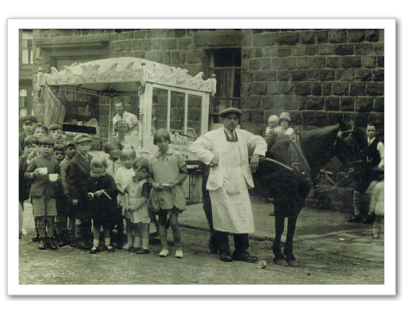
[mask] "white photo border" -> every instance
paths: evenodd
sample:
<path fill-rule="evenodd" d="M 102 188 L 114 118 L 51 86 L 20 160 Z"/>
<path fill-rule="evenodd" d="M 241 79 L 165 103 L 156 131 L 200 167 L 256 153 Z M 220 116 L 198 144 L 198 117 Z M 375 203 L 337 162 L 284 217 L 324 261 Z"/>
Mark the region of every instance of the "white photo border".
<path fill-rule="evenodd" d="M 87 296 L 181 296 L 325 296 L 392 296 L 396 294 L 396 209 L 396 52 L 396 19 L 246 19 L 232 18 L 230 19 L 39 19 L 8 19 L 8 26 L 8 167 L 8 278 L 8 294 L 16 296 L 60 296 L 64 295 Z M 11 171 L 17 171 L 18 161 L 18 84 L 19 80 L 18 59 L 18 29 L 39 29 L 37 28 L 52 29 L 108 29 L 113 28 L 128 29 L 221 29 L 265 29 L 269 28 L 284 29 L 384 29 L 385 63 L 385 111 L 384 116 L 385 120 L 384 133 L 387 144 L 385 151 L 387 166 L 385 173 L 385 198 L 387 205 L 387 214 L 385 221 L 386 233 L 384 237 L 384 285 L 313 285 L 273 285 L 273 289 L 268 285 L 200 285 L 199 291 L 197 285 L 175 285 L 166 285 L 165 294 L 159 285 L 137 285 L 137 291 L 134 285 L 67 285 L 19 285 L 19 245 L 15 241 L 18 223 L 18 210 L 15 197 L 18 193 L 18 176 Z"/>

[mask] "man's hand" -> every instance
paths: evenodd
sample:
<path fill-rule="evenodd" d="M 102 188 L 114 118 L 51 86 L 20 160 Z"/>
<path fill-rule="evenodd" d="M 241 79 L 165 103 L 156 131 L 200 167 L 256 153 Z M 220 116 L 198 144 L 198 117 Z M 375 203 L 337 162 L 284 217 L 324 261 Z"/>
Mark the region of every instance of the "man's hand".
<path fill-rule="evenodd" d="M 259 165 L 259 156 L 258 154 L 254 154 L 251 159 L 250 164 L 251 171 L 254 172 L 258 169 Z"/>
<path fill-rule="evenodd" d="M 210 167 L 217 167 L 219 163 L 219 158 L 215 155 L 212 160 L 210 164 Z"/>

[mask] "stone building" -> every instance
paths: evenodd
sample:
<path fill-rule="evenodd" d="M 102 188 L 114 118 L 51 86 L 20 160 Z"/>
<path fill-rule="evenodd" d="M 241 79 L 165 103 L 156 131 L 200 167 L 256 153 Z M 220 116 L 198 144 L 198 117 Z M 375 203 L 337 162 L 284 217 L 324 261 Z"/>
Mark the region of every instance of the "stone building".
<path fill-rule="evenodd" d="M 206 79 L 215 73 L 217 80 L 217 90 L 210 107 L 211 121 L 217 122 L 217 112 L 229 105 L 245 110 L 240 127 L 260 135 L 266 127 L 268 116 L 286 111 L 291 113 L 293 127 L 301 130 L 334 124 L 340 120 L 354 120 L 356 126 L 363 127 L 369 122 L 376 122 L 381 130 L 384 124 L 384 31 L 380 29 L 284 29 L 229 30 L 181 29 L 136 30 L 130 29 L 40 29 L 32 31 L 34 56 L 33 75 L 41 68 L 43 72 L 50 72 L 52 66 L 59 70 L 76 62 L 85 62 L 98 59 L 120 57 L 137 57 L 188 70 L 192 77 L 203 71 Z M 108 129 L 107 104 L 100 102 L 96 110 L 97 102 L 86 102 L 90 98 L 82 100 L 72 98 L 70 105 L 79 107 L 73 114 L 83 111 L 96 114 L 102 131 Z M 41 100 L 34 91 L 34 113 L 41 119 L 44 112 Z M 120 98 L 128 104 L 127 109 L 134 113 L 139 112 L 134 98 Z M 87 115 L 70 115 L 77 120 Z"/>

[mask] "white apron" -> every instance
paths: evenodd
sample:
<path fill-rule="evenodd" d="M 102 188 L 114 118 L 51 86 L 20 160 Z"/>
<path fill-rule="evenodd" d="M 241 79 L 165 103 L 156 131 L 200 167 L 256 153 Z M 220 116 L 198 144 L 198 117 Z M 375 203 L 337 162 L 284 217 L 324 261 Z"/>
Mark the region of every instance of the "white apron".
<path fill-rule="evenodd" d="M 220 231 L 241 234 L 254 232 L 254 223 L 252 210 L 246 182 L 240 164 L 240 156 L 239 143 L 235 142 L 227 142 L 227 148 L 228 148 L 226 164 L 226 171 L 222 187 L 216 190 L 210 190 L 209 192 L 212 204 L 213 221 L 215 230 Z"/>

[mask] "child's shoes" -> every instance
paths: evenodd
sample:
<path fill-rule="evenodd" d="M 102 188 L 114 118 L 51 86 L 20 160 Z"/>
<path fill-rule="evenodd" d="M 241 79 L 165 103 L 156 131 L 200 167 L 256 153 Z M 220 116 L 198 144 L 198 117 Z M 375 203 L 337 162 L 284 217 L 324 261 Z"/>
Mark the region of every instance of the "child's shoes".
<path fill-rule="evenodd" d="M 169 254 L 169 250 L 167 248 L 163 248 L 161 252 L 159 253 L 159 257 L 167 257 Z"/>
<path fill-rule="evenodd" d="M 138 249 L 140 250 L 136 251 L 136 254 L 149 254 L 150 253 L 148 249 Z"/>
<path fill-rule="evenodd" d="M 96 254 L 98 251 L 98 247 L 93 246 L 90 252 L 90 254 Z"/>
<path fill-rule="evenodd" d="M 46 250 L 46 243 L 44 239 L 45 238 L 41 238 L 39 244 L 39 249 L 42 250 Z"/>
<path fill-rule="evenodd" d="M 115 248 L 111 245 L 107 245 L 106 248 L 107 251 L 110 252 L 115 252 Z"/>
<path fill-rule="evenodd" d="M 183 251 L 181 249 L 177 249 L 179 250 L 176 250 L 175 257 L 178 258 L 183 258 Z"/>
<path fill-rule="evenodd" d="M 48 242 L 48 246 L 50 250 L 58 250 L 58 247 L 56 242 L 53 238 L 49 238 Z"/>
<path fill-rule="evenodd" d="M 122 250 L 129 251 L 130 251 L 130 250 L 132 246 L 132 242 L 128 242 L 127 244 L 126 242 L 126 245 L 122 247 Z"/>

